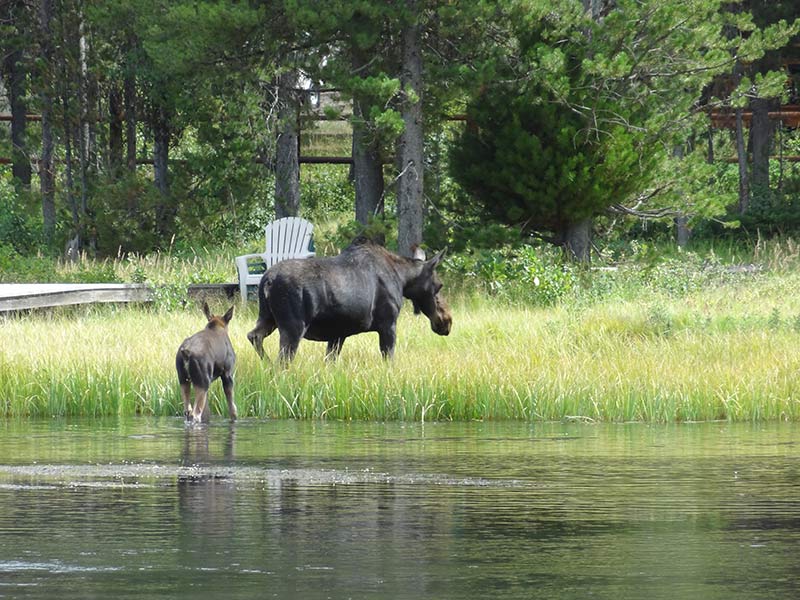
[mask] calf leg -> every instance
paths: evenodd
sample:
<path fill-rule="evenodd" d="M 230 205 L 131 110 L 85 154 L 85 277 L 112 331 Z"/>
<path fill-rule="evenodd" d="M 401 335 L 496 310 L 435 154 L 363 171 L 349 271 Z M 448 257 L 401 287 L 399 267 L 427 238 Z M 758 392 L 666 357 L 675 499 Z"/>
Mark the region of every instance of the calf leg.
<path fill-rule="evenodd" d="M 192 420 L 197 423 L 202 422 L 208 422 L 210 419 L 210 411 L 207 405 L 207 401 L 208 389 L 200 387 L 195 385 L 195 402 L 192 414 Z"/>
<path fill-rule="evenodd" d="M 229 417 L 231 421 L 235 421 L 237 418 L 237 410 L 234 402 L 233 391 L 234 384 L 232 375 L 222 375 L 221 377 L 223 388 L 227 401 L 229 413 Z"/>
<path fill-rule="evenodd" d="M 189 421 L 192 410 L 191 400 L 190 396 L 191 390 L 191 380 L 188 361 L 188 355 L 185 357 L 180 349 L 176 356 L 176 368 L 181 390 L 181 396 L 184 408 L 184 417 Z"/>
<path fill-rule="evenodd" d="M 190 419 L 192 412 L 192 407 L 190 395 L 191 393 L 191 382 L 182 382 L 180 386 L 184 409 L 184 417 L 187 421 Z"/>

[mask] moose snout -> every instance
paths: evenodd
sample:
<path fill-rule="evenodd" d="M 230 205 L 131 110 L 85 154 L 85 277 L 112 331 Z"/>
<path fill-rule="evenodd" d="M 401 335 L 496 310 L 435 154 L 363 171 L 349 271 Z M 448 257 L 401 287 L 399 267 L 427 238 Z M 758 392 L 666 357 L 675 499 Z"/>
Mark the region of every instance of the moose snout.
<path fill-rule="evenodd" d="M 431 327 L 434 332 L 439 335 L 444 336 L 449 335 L 452 325 L 452 318 L 448 316 L 447 317 L 437 321 L 431 323 Z"/>
<path fill-rule="evenodd" d="M 448 307 L 444 300 L 437 296 L 436 301 L 436 314 L 434 319 L 431 319 L 431 328 L 437 335 L 445 336 L 449 335 L 452 327 L 452 317 Z"/>

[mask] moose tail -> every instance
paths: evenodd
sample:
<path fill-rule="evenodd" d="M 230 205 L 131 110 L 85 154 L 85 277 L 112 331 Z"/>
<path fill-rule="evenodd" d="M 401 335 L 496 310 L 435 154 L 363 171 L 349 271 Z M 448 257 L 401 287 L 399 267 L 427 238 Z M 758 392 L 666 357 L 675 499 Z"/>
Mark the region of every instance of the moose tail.
<path fill-rule="evenodd" d="M 259 313 L 259 320 L 272 320 L 272 312 L 268 300 L 270 281 L 269 277 L 265 276 L 260 280 L 258 291 Z"/>
<path fill-rule="evenodd" d="M 179 380 L 182 384 L 187 383 L 191 380 L 190 369 L 191 369 L 190 360 L 191 355 L 187 348 L 181 345 L 176 355 L 176 360 L 175 362 Z"/>

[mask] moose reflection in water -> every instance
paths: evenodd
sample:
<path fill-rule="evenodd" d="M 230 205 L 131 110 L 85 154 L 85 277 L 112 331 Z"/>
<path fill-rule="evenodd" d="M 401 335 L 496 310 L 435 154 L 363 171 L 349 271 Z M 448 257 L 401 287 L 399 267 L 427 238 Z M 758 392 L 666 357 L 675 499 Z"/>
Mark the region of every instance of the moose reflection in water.
<path fill-rule="evenodd" d="M 188 537 L 201 537 L 206 540 L 221 536 L 234 539 L 234 509 L 237 497 L 236 480 L 222 469 L 215 469 L 215 464 L 230 465 L 235 462 L 235 425 L 232 421 L 228 427 L 223 441 L 222 452 L 210 448 L 212 432 L 216 435 L 222 429 L 203 427 L 185 427 L 183 434 L 184 438 L 181 456 L 181 470 L 177 480 L 177 494 L 180 512 L 185 518 L 181 520 L 181 526 Z"/>
<path fill-rule="evenodd" d="M 452 318 L 446 303 L 439 294 L 442 284 L 435 269 L 446 252 L 441 251 L 428 261 L 418 248 L 413 259 L 402 257 L 363 237 L 358 237 L 339 256 L 285 260 L 271 267 L 261 279 L 258 290 L 259 314 L 256 326 L 247 336 L 260 357 L 264 357 L 263 340 L 277 328 L 280 335 L 279 359 L 289 361 L 295 356 L 301 338 L 327 342 L 327 355 L 336 358 L 346 338 L 359 333 L 373 331 L 378 333 L 380 349 L 384 357 L 392 357 L 396 340 L 396 323 L 404 297 L 411 300 L 416 314 L 423 313 L 429 318 L 432 330 L 439 335 L 448 335 L 452 325 Z"/>

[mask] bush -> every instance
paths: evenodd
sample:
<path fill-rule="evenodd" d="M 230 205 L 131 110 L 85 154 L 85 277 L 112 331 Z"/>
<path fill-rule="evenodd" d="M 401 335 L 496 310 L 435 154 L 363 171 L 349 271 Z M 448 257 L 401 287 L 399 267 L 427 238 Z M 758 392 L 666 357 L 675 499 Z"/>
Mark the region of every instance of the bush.
<path fill-rule="evenodd" d="M 309 165 L 302 166 L 301 173 L 301 207 L 303 216 L 314 222 L 319 222 L 331 219 L 335 215 L 345 214 L 350 215 L 354 214 L 355 198 L 355 190 L 349 179 L 349 165 L 330 165 L 326 164 L 314 165 Z"/>
<path fill-rule="evenodd" d="M 38 206 L 37 202 L 28 194 L 17 195 L 11 182 L 0 177 L 0 204 L 3 208 L 0 212 L 0 246 L 6 246 L 21 254 L 33 254 L 41 247 L 42 241 L 41 233 L 42 229 L 41 216 L 32 210 L 32 206 Z"/>
<path fill-rule="evenodd" d="M 445 260 L 445 269 L 448 274 L 462 280 L 471 280 L 493 295 L 512 301 L 517 301 L 538 305 L 549 305 L 553 304 L 575 289 L 578 283 L 578 276 L 574 266 L 564 262 L 558 249 L 524 245 L 516 248 L 508 246 L 493 250 L 485 250 L 451 256 Z"/>

